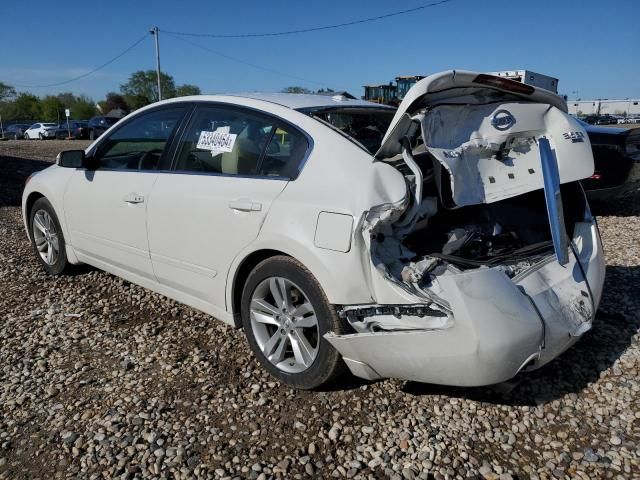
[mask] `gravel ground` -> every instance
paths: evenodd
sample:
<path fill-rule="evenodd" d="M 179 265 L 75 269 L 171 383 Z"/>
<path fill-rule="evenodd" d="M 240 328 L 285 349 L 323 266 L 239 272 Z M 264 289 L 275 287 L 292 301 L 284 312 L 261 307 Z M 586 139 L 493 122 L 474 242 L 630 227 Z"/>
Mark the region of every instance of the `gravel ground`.
<path fill-rule="evenodd" d="M 281 386 L 265 374 L 250 353 L 242 333 L 203 314 L 103 272 L 80 267 L 71 275 L 53 279 L 43 274 L 26 239 L 20 216 L 20 193 L 27 174 L 45 167 L 58 150 L 84 146 L 84 142 L 0 142 L 0 478 L 294 478 L 317 477 L 376 478 L 481 478 L 506 480 L 512 478 L 640 478 L 640 295 L 640 195 L 605 205 L 599 221 L 606 249 L 607 275 L 605 294 L 593 329 L 571 350 L 542 370 L 520 376 L 514 388 L 460 389 L 391 380 L 369 384 L 349 379 L 323 392 L 299 392 Z"/>

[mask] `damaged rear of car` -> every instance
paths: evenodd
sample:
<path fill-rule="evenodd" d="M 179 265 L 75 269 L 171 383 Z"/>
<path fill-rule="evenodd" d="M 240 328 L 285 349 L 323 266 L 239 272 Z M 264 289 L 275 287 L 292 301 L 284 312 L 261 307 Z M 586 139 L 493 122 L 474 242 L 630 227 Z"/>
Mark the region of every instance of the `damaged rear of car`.
<path fill-rule="evenodd" d="M 355 233 L 366 246 L 364 257 L 375 304 L 343 305 L 340 311 L 354 333 L 325 335 L 355 375 L 369 379 L 392 377 L 431 383 L 465 386 L 488 385 L 508 380 L 522 370 L 537 369 L 562 353 L 590 329 L 601 297 L 605 271 L 600 237 L 579 181 L 592 175 L 594 168 L 590 144 L 583 127 L 567 114 L 565 102 L 555 94 L 505 79 L 471 72 L 451 71 L 424 78 L 410 90 L 397 111 L 375 156 L 377 161 L 389 163 L 404 174 L 410 194 L 402 203 L 375 205 L 361 218 Z"/>

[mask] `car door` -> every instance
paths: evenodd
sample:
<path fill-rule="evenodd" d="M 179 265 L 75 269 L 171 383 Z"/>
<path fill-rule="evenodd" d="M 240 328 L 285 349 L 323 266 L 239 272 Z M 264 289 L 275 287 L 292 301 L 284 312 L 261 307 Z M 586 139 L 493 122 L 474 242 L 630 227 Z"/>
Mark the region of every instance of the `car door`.
<path fill-rule="evenodd" d="M 307 138 L 295 128 L 284 124 L 279 119 L 250 110 L 232 106 L 205 104 L 198 106 L 176 150 L 173 172 L 159 177 L 154 187 L 148 210 L 149 246 L 155 274 L 159 282 L 181 293 L 183 301 L 194 303 L 204 302 L 218 309 L 225 309 L 225 291 L 227 274 L 234 257 L 256 238 L 272 203 L 284 188 L 310 147 Z"/>
<path fill-rule="evenodd" d="M 186 103 L 161 107 L 136 115 L 99 142 L 87 155 L 87 163 L 96 169 L 76 169 L 64 194 L 64 208 L 70 241 L 80 260 L 119 275 L 130 276 L 133 281 L 148 280 L 155 281 L 148 250 L 146 219 L 146 211 L 153 185 L 158 176 L 157 171 L 168 168 L 169 162 L 167 153 L 175 132 L 187 108 Z"/>

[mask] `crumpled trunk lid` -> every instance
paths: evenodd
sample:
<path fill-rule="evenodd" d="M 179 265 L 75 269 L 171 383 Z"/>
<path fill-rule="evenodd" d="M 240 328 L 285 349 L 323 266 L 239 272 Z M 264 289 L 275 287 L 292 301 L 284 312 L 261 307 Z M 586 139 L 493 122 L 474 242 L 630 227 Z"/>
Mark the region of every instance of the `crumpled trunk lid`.
<path fill-rule="evenodd" d="M 425 148 L 435 157 L 436 180 L 443 204 L 452 207 L 493 202 L 543 188 L 544 182 L 540 160 L 539 139 L 548 138 L 558 166 L 559 182 L 563 184 L 592 176 L 594 170 L 593 159 L 587 134 L 577 120 L 568 115 L 565 100 L 551 92 L 509 80 L 484 74 L 460 71 L 450 71 L 427 77 L 412 87 L 399 107 L 376 155 L 376 159 L 389 161 L 402 152 L 406 137 L 414 136 L 420 129 Z"/>
<path fill-rule="evenodd" d="M 541 162 L 540 139 L 545 138 L 549 140 L 557 164 L 560 183 L 567 183 L 589 177 L 593 172 L 593 159 L 587 136 L 579 123 L 556 107 L 545 104 L 521 102 L 510 102 L 481 105 L 439 105 L 427 110 L 421 120 L 421 125 L 425 147 L 437 160 L 434 164 L 437 182 L 443 202 L 451 206 L 460 206 L 490 203 L 543 188 L 545 182 Z"/>
<path fill-rule="evenodd" d="M 559 96 L 551 92 L 506 79 L 474 72 L 451 70 L 428 76 L 414 85 L 407 93 L 399 106 L 378 150 L 374 156 L 380 160 L 389 159 L 402 152 L 402 139 L 408 134 L 412 127 L 412 117 L 417 111 L 437 105 L 450 104 L 466 105 L 487 103 L 499 101 L 523 101 L 546 104 L 556 107 L 565 112 L 567 111 L 566 102 Z"/>

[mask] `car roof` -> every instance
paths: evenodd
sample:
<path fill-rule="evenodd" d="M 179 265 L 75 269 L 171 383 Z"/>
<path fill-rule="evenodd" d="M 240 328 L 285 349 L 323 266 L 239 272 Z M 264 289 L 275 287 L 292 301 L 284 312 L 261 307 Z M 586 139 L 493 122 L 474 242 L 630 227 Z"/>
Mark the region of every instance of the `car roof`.
<path fill-rule="evenodd" d="M 390 107 L 363 100 L 353 99 L 349 99 L 339 94 L 332 96 L 328 95 L 281 93 L 250 92 L 248 93 L 235 93 L 221 95 L 225 97 L 239 97 L 269 102 L 296 110 L 321 109 L 335 107 L 375 107 L 393 110 L 393 107 Z M 219 97 L 216 95 L 198 95 L 200 96 L 181 97 L 182 99 L 215 101 Z"/>

